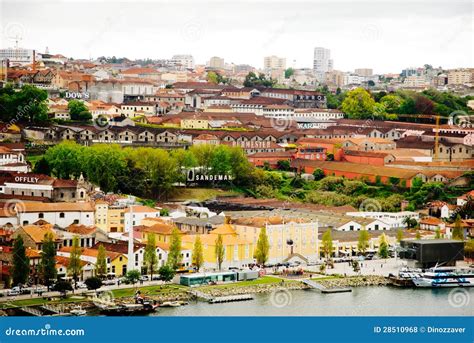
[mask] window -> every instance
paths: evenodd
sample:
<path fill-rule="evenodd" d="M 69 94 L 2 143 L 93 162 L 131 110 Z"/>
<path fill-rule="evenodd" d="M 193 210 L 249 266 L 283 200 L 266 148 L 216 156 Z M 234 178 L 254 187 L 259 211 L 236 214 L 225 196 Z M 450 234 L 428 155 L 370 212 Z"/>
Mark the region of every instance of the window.
<path fill-rule="evenodd" d="M 60 218 L 65 218 L 65 213 L 61 212 L 59 215 Z"/>
<path fill-rule="evenodd" d="M 43 219 L 44 217 L 44 213 L 39 213 L 38 216 L 39 219 Z"/>

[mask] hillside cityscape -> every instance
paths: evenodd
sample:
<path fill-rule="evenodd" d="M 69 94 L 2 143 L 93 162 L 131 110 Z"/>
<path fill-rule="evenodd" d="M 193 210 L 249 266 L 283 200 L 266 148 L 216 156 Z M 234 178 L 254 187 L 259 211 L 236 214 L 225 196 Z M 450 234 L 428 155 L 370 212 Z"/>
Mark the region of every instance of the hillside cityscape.
<path fill-rule="evenodd" d="M 372 65 L 355 65 L 353 70 L 338 70 L 338 56 L 329 45 L 311 47 L 312 55 L 300 59 L 314 62 L 304 67 L 282 54 L 261 56 L 261 65 L 239 64 L 215 55 L 198 62 L 183 44 L 181 54 L 164 53 L 140 59 L 127 58 L 118 45 L 116 55 L 83 59 L 39 46 L 24 46 L 21 25 L 8 22 L 4 29 L 10 46 L 0 48 L 0 314 L 8 316 L 185 315 L 360 315 L 350 299 L 364 299 L 369 309 L 365 315 L 454 315 L 473 315 L 470 301 L 474 279 L 474 67 L 446 67 L 427 64 L 381 73 Z M 394 299 L 407 307 L 384 308 L 379 302 Z M 334 307 L 317 304 L 334 293 Z M 450 290 L 434 295 L 423 291 L 426 287 Z M 245 301 L 245 309 L 229 304 Z"/>

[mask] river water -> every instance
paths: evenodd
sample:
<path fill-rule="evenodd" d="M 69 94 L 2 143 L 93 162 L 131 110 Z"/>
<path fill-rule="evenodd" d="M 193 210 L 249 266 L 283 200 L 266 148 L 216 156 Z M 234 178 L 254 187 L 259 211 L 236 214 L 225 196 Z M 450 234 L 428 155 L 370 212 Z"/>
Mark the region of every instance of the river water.
<path fill-rule="evenodd" d="M 433 289 L 382 287 L 355 287 L 351 293 L 345 293 L 323 294 L 315 290 L 300 290 L 290 291 L 282 290 L 272 293 L 254 295 L 256 299 L 249 301 L 216 304 L 210 304 L 203 302 L 192 302 L 188 305 L 175 308 L 162 308 L 153 316 L 474 316 L 474 288 Z"/>

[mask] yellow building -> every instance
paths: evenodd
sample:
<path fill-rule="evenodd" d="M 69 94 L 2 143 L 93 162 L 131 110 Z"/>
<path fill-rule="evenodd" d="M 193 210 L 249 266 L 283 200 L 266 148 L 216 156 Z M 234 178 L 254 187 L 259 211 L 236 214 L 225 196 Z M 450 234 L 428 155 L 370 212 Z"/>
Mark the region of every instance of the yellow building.
<path fill-rule="evenodd" d="M 208 129 L 209 127 L 209 120 L 203 118 L 195 117 L 197 118 L 193 118 L 181 119 L 180 123 L 180 127 L 183 129 Z"/>
<path fill-rule="evenodd" d="M 214 269 L 218 267 L 215 252 L 216 241 L 219 235 L 221 235 L 225 252 L 222 268 L 237 267 L 245 267 L 254 262 L 253 254 L 254 244 L 249 240 L 241 238 L 237 232 L 231 224 L 227 222 L 226 223 L 216 228 L 208 234 L 190 235 L 182 235 L 182 247 L 192 251 L 196 239 L 199 235 L 203 247 L 204 263 L 204 268 L 209 269 Z"/>
<path fill-rule="evenodd" d="M 304 262 L 311 261 L 315 261 L 319 255 L 318 232 L 318 224 L 314 222 L 298 222 L 298 220 L 286 222 L 280 217 L 273 217 L 269 218 L 243 218 L 236 220 L 235 231 L 244 239 L 252 242 L 256 246 L 261 229 L 265 226 L 270 246 L 269 255 L 269 259 L 267 263 L 272 264 L 288 261 L 290 259 L 298 259 Z"/>
<path fill-rule="evenodd" d="M 109 206 L 107 202 L 103 201 L 97 201 L 95 207 L 95 225 L 104 231 L 109 232 L 124 232 L 125 224 L 125 207 L 115 207 Z"/>

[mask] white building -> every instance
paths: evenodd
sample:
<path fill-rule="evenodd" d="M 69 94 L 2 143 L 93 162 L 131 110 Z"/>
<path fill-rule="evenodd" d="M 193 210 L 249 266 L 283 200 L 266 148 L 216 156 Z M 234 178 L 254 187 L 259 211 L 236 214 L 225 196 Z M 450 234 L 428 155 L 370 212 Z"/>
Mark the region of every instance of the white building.
<path fill-rule="evenodd" d="M 178 55 L 174 55 L 172 58 L 172 63 L 174 64 L 178 64 L 182 66 L 187 69 L 194 69 L 194 59 L 192 55 L 184 54 L 180 54 Z"/>
<path fill-rule="evenodd" d="M 88 226 L 94 225 L 94 207 L 88 202 L 66 203 L 49 203 L 27 202 L 18 202 L 15 206 L 15 211 L 18 217 L 18 221 L 20 225 L 25 225 L 32 224 L 39 220 L 44 220 L 53 225 L 56 225 L 62 228 L 68 227 L 72 224 L 76 224 Z"/>
<path fill-rule="evenodd" d="M 339 119 L 344 119 L 344 114 L 342 111 L 334 109 L 330 109 L 308 108 L 296 108 L 294 111 L 294 115 L 295 119 L 298 118 L 310 118 L 319 120 L 324 121 L 329 121 Z"/>
<path fill-rule="evenodd" d="M 3 49 L 0 49 L 0 60 L 9 60 L 10 66 L 31 64 L 33 62 L 35 51 L 30 49 L 14 48 L 7 48 Z"/>
<path fill-rule="evenodd" d="M 142 220 L 146 218 L 156 218 L 160 217 L 160 210 L 146 206 L 139 205 L 131 206 L 131 212 L 130 208 L 126 209 L 124 214 L 125 224 L 125 229 L 129 228 L 132 217 L 133 218 L 132 225 L 134 226 L 141 225 Z"/>
<path fill-rule="evenodd" d="M 392 229 L 400 228 L 404 228 L 407 226 L 404 222 L 406 218 L 414 219 L 419 221 L 419 215 L 417 212 L 405 211 L 399 212 L 347 212 L 346 215 L 356 217 L 368 218 L 377 219 L 382 221 L 386 224 Z"/>
<path fill-rule="evenodd" d="M 314 72 L 317 80 L 321 82 L 325 80 L 325 73 L 333 70 L 333 61 L 330 57 L 330 50 L 322 47 L 317 47 L 314 49 L 313 68 Z"/>

